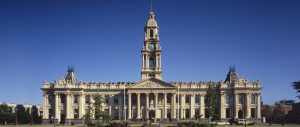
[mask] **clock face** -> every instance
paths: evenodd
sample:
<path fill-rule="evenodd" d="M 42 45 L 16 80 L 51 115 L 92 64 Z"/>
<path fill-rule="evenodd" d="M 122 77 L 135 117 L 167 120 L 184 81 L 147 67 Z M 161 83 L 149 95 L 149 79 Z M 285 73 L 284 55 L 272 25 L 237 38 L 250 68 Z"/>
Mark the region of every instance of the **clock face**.
<path fill-rule="evenodd" d="M 148 47 L 151 51 L 154 50 L 154 44 L 152 43 L 151 42 L 148 46 Z"/>

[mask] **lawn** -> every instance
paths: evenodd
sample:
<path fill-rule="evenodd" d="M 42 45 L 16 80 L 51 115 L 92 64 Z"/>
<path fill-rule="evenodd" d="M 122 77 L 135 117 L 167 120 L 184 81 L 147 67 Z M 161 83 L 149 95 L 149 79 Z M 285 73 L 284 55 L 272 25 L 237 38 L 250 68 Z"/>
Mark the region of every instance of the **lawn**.
<path fill-rule="evenodd" d="M 266 125 L 250 125 L 246 127 L 300 127 L 300 123 L 299 125 L 284 125 L 286 126 L 279 125 L 275 125 L 273 124 L 272 126 Z M 54 127 L 53 125 L 18 125 L 15 127 Z M 16 126 L 14 125 L 0 125 L 0 127 L 14 127 Z M 76 127 L 74 126 L 64 125 L 60 125 L 58 126 L 54 126 L 57 127 Z M 231 126 L 226 126 L 229 127 L 245 127 L 242 125 L 233 125 Z M 216 126 L 219 127 L 226 127 L 224 126 Z M 80 126 L 76 126 L 79 127 L 83 127 L 82 125 Z"/>

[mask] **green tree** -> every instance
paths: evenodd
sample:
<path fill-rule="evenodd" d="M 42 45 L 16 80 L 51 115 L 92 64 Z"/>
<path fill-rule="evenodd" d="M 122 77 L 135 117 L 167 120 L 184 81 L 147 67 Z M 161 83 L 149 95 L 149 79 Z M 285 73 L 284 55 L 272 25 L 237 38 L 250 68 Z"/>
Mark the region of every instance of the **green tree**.
<path fill-rule="evenodd" d="M 111 120 L 110 114 L 109 116 L 106 112 L 104 112 L 103 106 L 104 102 L 104 98 L 99 94 L 97 94 L 93 96 L 94 102 L 94 104 L 93 104 L 95 108 L 95 119 L 97 119 L 98 126 L 101 126 L 100 121 L 102 119 L 104 123 L 105 124 Z"/>
<path fill-rule="evenodd" d="M 29 110 L 26 111 L 25 107 L 22 105 L 18 105 L 16 106 L 17 120 L 18 124 L 26 124 L 30 123 L 30 115 Z"/>
<path fill-rule="evenodd" d="M 284 114 L 282 105 L 280 104 L 276 104 L 273 110 L 272 117 L 274 123 L 283 123 Z"/>
<path fill-rule="evenodd" d="M 87 126 L 92 126 L 92 121 L 91 120 L 93 115 L 92 111 L 93 113 L 93 109 L 91 105 L 93 104 L 89 103 L 87 112 L 86 113 L 83 117 L 85 124 L 89 125 Z"/>
<path fill-rule="evenodd" d="M 300 93 L 300 81 L 296 81 L 298 82 L 293 82 L 292 84 L 293 88 L 298 92 L 296 93 Z M 300 95 L 298 96 L 297 96 L 300 100 Z"/>
<path fill-rule="evenodd" d="M 206 91 L 205 99 L 205 103 L 206 109 L 205 108 L 206 116 L 210 118 L 212 119 L 210 120 L 214 120 L 218 119 L 217 110 L 217 94 L 215 84 L 211 83 L 210 82 Z"/>
<path fill-rule="evenodd" d="M 0 123 L 3 124 L 4 124 L 12 122 L 12 118 L 14 117 L 12 112 L 11 108 L 9 108 L 7 104 L 3 103 L 5 104 L 1 104 L 0 107 Z"/>
<path fill-rule="evenodd" d="M 41 124 L 42 122 L 42 116 L 39 115 L 38 110 L 36 106 L 32 106 L 32 107 L 31 113 L 32 123 L 37 124 Z"/>
<path fill-rule="evenodd" d="M 271 123 L 272 118 L 271 120 L 272 114 L 272 107 L 268 105 L 263 105 L 262 108 L 262 117 L 265 117 L 266 118 L 266 122 Z"/>

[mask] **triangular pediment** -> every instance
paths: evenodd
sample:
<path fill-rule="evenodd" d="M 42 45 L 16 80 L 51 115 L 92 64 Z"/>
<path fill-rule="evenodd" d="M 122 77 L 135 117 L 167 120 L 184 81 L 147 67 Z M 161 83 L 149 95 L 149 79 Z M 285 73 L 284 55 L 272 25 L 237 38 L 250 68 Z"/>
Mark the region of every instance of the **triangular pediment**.
<path fill-rule="evenodd" d="M 149 79 L 136 83 L 136 85 L 130 87 L 130 89 L 144 89 L 151 88 L 151 89 L 160 88 L 158 89 L 165 88 L 169 89 L 172 88 L 170 89 L 174 88 L 175 89 L 176 87 L 168 83 L 158 79 L 154 78 L 149 78 Z"/>

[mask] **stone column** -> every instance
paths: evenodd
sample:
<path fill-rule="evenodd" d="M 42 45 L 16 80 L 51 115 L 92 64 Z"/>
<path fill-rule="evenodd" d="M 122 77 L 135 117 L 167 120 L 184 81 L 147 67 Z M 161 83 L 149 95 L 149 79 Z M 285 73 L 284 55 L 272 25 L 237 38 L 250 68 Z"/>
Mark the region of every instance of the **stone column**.
<path fill-rule="evenodd" d="M 131 93 L 128 93 L 128 119 L 132 119 L 131 116 L 132 115 L 131 108 Z"/>
<path fill-rule="evenodd" d="M 113 99 L 114 95 L 110 94 L 109 97 L 109 104 L 107 105 L 109 109 L 109 115 L 113 117 L 112 114 L 113 116 Z"/>
<path fill-rule="evenodd" d="M 47 106 L 48 106 L 47 102 L 48 104 L 48 95 L 47 94 L 43 94 L 43 119 L 49 119 L 49 117 L 48 113 L 49 115 L 48 111 L 49 111 Z"/>
<path fill-rule="evenodd" d="M 194 117 L 195 115 L 195 94 L 192 94 L 190 97 L 190 118 L 192 119 L 196 118 Z"/>
<path fill-rule="evenodd" d="M 154 93 L 155 97 L 155 118 L 158 118 L 158 93 Z"/>
<path fill-rule="evenodd" d="M 143 52 L 142 55 L 142 68 L 146 67 L 145 66 L 145 62 L 144 59 L 145 61 L 145 56 Z"/>
<path fill-rule="evenodd" d="M 251 94 L 247 93 L 245 94 L 246 98 L 246 107 L 245 105 L 246 109 L 247 114 L 246 112 L 246 118 L 250 118 L 251 116 L 251 109 L 250 105 L 251 103 L 251 99 L 250 98 Z"/>
<path fill-rule="evenodd" d="M 70 101 L 69 105 L 70 117 L 72 120 L 74 117 L 74 111 L 73 107 L 74 101 L 74 96 L 76 95 L 73 94 L 68 95 L 70 96 Z"/>
<path fill-rule="evenodd" d="M 181 94 L 180 98 L 181 96 L 180 110 L 180 118 L 183 119 L 184 117 L 184 113 L 185 99 L 185 95 Z"/>
<path fill-rule="evenodd" d="M 261 98 L 260 94 L 261 93 L 257 94 L 257 118 L 261 118 Z"/>
<path fill-rule="evenodd" d="M 225 106 L 225 96 L 228 96 L 223 94 L 225 93 L 221 93 L 220 100 L 220 115 L 221 119 L 226 118 L 225 111 L 226 111 Z"/>
<path fill-rule="evenodd" d="M 137 93 L 137 119 L 141 119 L 141 115 L 140 108 L 141 110 L 140 106 L 141 108 L 140 103 L 140 93 Z"/>
<path fill-rule="evenodd" d="M 57 93 L 55 93 L 55 119 L 60 119 L 60 118 L 59 109 L 60 111 L 58 104 L 59 106 L 59 94 Z"/>
<path fill-rule="evenodd" d="M 84 107 L 85 103 L 85 96 L 82 92 L 79 97 L 79 119 L 83 118 L 83 117 L 85 113 L 85 105 Z"/>
<path fill-rule="evenodd" d="M 234 101 L 235 99 L 234 104 L 234 118 L 238 118 L 238 102 L 239 104 L 238 96 L 239 94 L 238 93 L 234 93 Z"/>
<path fill-rule="evenodd" d="M 150 56 L 146 55 L 146 67 L 147 71 L 149 68 L 149 57 Z"/>
<path fill-rule="evenodd" d="M 167 93 L 162 94 L 164 95 L 164 114 L 163 118 L 167 119 Z"/>
<path fill-rule="evenodd" d="M 146 119 L 149 119 L 149 93 L 146 93 Z"/>
<path fill-rule="evenodd" d="M 176 119 L 176 94 L 174 93 L 172 94 L 171 103 L 171 117 L 172 119 Z"/>
<path fill-rule="evenodd" d="M 70 119 L 70 107 L 71 109 L 70 102 L 71 104 L 70 99 L 70 95 L 68 92 L 66 95 L 65 93 L 66 99 L 66 105 L 65 103 L 66 107 L 66 119 Z"/>
<path fill-rule="evenodd" d="M 204 101 L 205 95 L 200 95 L 200 114 L 201 118 L 205 118 L 205 102 Z"/>
<path fill-rule="evenodd" d="M 123 118 L 124 120 L 125 118 L 122 117 L 124 116 L 123 113 L 123 108 L 124 110 L 122 102 L 123 98 L 123 96 L 118 95 L 118 119 L 121 120 Z M 122 93 L 121 93 L 122 95 L 124 94 Z"/>

